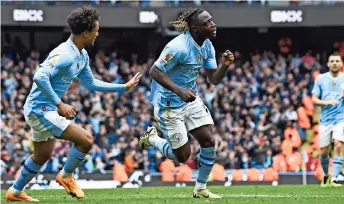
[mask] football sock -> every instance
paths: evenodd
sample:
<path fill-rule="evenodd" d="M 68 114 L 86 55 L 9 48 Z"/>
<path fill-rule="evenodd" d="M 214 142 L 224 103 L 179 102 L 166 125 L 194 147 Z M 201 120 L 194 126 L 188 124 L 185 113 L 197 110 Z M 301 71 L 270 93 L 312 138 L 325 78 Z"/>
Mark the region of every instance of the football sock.
<path fill-rule="evenodd" d="M 151 144 L 155 147 L 166 157 L 172 160 L 176 160 L 176 158 L 174 154 L 171 146 L 166 139 L 163 139 L 159 137 L 154 137 L 154 139 L 152 139 Z"/>
<path fill-rule="evenodd" d="M 328 169 L 329 165 L 329 156 L 327 156 L 324 158 L 320 155 L 321 166 L 322 166 L 325 176 L 327 176 L 329 171 Z"/>
<path fill-rule="evenodd" d="M 208 181 L 209 176 L 215 161 L 215 147 L 209 147 L 207 148 L 201 148 L 200 152 L 199 161 L 199 166 L 195 189 L 197 190 L 200 189 L 205 189 L 206 185 L 206 184 Z"/>
<path fill-rule="evenodd" d="M 69 150 L 68 157 L 68 158 L 63 168 L 62 175 L 65 178 L 71 176 L 71 175 L 74 171 L 83 161 L 84 160 L 87 153 L 84 153 L 80 151 L 74 146 Z M 63 173 L 64 172 L 66 173 Z"/>
<path fill-rule="evenodd" d="M 30 156 L 25 162 L 23 166 L 22 167 L 20 174 L 13 185 L 13 190 L 12 192 L 16 194 L 17 193 L 21 191 L 23 191 L 24 187 L 39 173 L 41 166 L 41 165 L 36 164 L 32 159 Z"/>
<path fill-rule="evenodd" d="M 344 157 L 342 156 L 335 156 L 333 162 L 333 170 L 332 177 L 335 181 L 336 180 L 340 173 L 342 168 L 343 160 L 344 162 Z"/>

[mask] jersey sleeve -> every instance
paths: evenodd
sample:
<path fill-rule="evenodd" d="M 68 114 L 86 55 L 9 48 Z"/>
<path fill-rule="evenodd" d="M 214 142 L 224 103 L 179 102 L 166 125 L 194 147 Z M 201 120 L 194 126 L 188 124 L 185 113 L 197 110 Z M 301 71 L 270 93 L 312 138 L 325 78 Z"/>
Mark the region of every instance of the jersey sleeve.
<path fill-rule="evenodd" d="M 180 56 L 180 52 L 179 49 L 174 46 L 171 46 L 167 45 L 162 52 L 157 60 L 154 64 L 157 68 L 158 67 L 161 71 L 166 72 L 170 70 L 175 66 L 176 66 L 179 61 Z"/>
<path fill-rule="evenodd" d="M 61 100 L 55 92 L 50 82 L 50 78 L 54 76 L 67 67 L 71 66 L 73 64 L 73 60 L 69 57 L 58 54 L 53 54 L 47 58 L 41 65 L 40 63 L 40 67 L 37 71 L 34 76 L 34 81 L 40 90 L 47 98 L 49 100 L 54 104 L 57 105 L 59 104 Z"/>
<path fill-rule="evenodd" d="M 105 92 L 114 92 L 125 91 L 127 88 L 128 87 L 124 84 L 115 84 L 109 83 L 99 80 L 95 78 L 89 65 L 88 59 L 87 62 L 85 66 L 81 72 L 79 73 L 78 78 L 87 89 L 96 91 Z"/>
<path fill-rule="evenodd" d="M 319 98 L 321 95 L 320 81 L 320 77 L 317 77 L 315 81 L 314 86 L 312 92 L 312 94 L 317 95 Z"/>
<path fill-rule="evenodd" d="M 217 64 L 216 59 L 215 50 L 212 44 L 210 44 L 210 50 L 208 52 L 208 57 L 205 62 L 204 64 L 204 68 L 207 69 L 217 69 Z"/>
<path fill-rule="evenodd" d="M 65 54 L 61 54 L 57 53 L 56 54 L 52 54 L 41 64 L 40 65 L 40 69 L 38 70 L 44 73 L 48 76 L 51 77 L 55 76 L 58 72 L 66 68 L 71 66 L 73 63 L 74 62 L 72 58 Z"/>

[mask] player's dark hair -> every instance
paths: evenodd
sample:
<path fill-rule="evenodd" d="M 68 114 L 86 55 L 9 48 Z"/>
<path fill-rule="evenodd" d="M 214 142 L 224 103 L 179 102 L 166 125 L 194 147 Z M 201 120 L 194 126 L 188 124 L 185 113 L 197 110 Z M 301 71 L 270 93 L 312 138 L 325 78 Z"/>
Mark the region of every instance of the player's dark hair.
<path fill-rule="evenodd" d="M 328 57 L 332 56 L 337 57 L 338 55 L 344 64 L 344 59 L 342 57 L 339 52 L 335 52 L 333 53 Z"/>
<path fill-rule="evenodd" d="M 338 52 L 334 52 L 334 53 L 329 56 L 340 56 L 340 53 Z"/>
<path fill-rule="evenodd" d="M 197 18 L 200 13 L 204 12 L 204 10 L 202 9 L 196 8 L 192 8 L 190 9 L 185 11 L 180 15 L 176 21 L 173 21 L 169 23 L 178 31 L 182 33 L 189 31 L 190 25 L 191 22 L 196 18 Z"/>
<path fill-rule="evenodd" d="M 89 6 L 84 6 L 73 10 L 67 18 L 67 22 L 69 27 L 70 28 L 72 33 L 77 35 L 82 33 L 83 32 L 87 31 L 91 31 L 95 28 L 96 24 L 96 21 L 98 21 L 100 16 L 99 12 L 96 8 Z"/>

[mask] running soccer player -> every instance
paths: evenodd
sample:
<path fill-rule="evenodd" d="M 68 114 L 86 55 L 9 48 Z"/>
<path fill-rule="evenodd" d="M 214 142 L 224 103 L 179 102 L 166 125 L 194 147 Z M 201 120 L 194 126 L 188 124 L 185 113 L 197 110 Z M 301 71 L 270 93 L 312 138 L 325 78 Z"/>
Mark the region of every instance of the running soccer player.
<path fill-rule="evenodd" d="M 85 194 L 77 185 L 72 175 L 74 171 L 85 158 L 86 155 L 92 147 L 93 143 L 93 136 L 86 130 L 71 121 L 76 115 L 74 107 L 62 102 L 61 98 L 71 85 L 74 79 L 79 78 L 85 87 L 91 90 L 106 92 L 114 92 L 130 90 L 138 84 L 141 76 L 138 72 L 130 81 L 125 84 L 113 84 L 104 82 L 94 78 L 93 74 L 90 67 L 88 54 L 84 47 L 88 45 L 93 45 L 98 34 L 99 26 L 99 13 L 95 8 L 89 7 L 84 7 L 73 10 L 66 20 L 72 32 L 68 40 L 52 50 L 47 58 L 40 66 L 34 77 L 34 84 L 24 106 L 24 112 L 25 118 L 33 133 L 32 137 L 34 148 L 33 155 L 26 160 L 22 167 L 20 174 L 14 183 L 9 189 L 4 198 L 9 201 L 39 201 L 30 197 L 23 190 L 26 185 L 39 173 L 42 166 L 49 159 L 54 147 L 55 138 L 71 141 L 75 145 L 68 151 L 68 158 L 64 165 L 63 169 L 57 175 L 56 180 L 72 197 L 83 198 Z"/>
<path fill-rule="evenodd" d="M 139 145 L 142 149 L 150 146 L 154 146 L 169 159 L 175 159 L 184 164 L 189 158 L 191 153 L 190 144 L 188 141 L 188 132 L 198 141 L 201 147 L 200 154 L 198 175 L 193 194 L 194 198 L 221 198 L 221 197 L 208 191 L 206 185 L 215 160 L 215 140 L 213 136 L 212 125 L 214 124 L 210 113 L 198 95 L 196 80 L 201 68 L 204 67 L 206 71 L 207 77 L 212 84 L 218 85 L 226 75 L 229 65 L 233 63 L 234 57 L 232 53 L 228 50 L 222 55 L 223 61 L 223 67 L 217 68 L 215 52 L 213 45 L 209 39 L 216 37 L 216 26 L 210 14 L 206 11 L 202 9 L 191 9 L 186 11 L 179 16 L 178 20 L 171 23 L 181 34 L 168 43 L 162 52 L 159 58 L 151 68 L 150 73 L 153 79 L 152 88 L 151 102 L 154 107 L 154 113 L 165 139 L 160 138 L 157 133 L 155 127 L 149 127 L 145 135 L 140 138 Z"/>
<path fill-rule="evenodd" d="M 325 174 L 324 178 L 321 184 L 321 187 L 337 187 L 342 185 L 337 182 L 337 177 L 341 171 L 344 158 L 344 86 L 344 74 L 340 72 L 340 70 L 343 64 L 340 55 L 331 55 L 328 60 L 329 72 L 320 75 L 316 78 L 312 93 L 313 95 L 313 103 L 316 105 L 321 106 L 320 123 L 319 132 L 321 157 L 320 155 L 321 164 Z M 329 172 L 329 146 L 332 140 L 334 138 L 334 152 L 333 169 L 332 176 Z"/>

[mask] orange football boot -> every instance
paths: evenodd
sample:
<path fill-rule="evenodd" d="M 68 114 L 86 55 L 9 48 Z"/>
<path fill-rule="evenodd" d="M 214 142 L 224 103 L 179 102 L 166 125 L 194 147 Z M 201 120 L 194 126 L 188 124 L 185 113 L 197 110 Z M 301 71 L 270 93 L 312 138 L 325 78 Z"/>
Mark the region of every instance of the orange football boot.
<path fill-rule="evenodd" d="M 19 193 L 21 194 L 16 195 L 13 193 L 12 193 L 11 189 L 8 189 L 7 194 L 6 192 L 5 199 L 8 201 L 18 201 L 35 202 L 39 202 L 39 200 L 37 199 L 35 199 L 29 196 L 24 192 Z"/>
<path fill-rule="evenodd" d="M 64 178 L 59 173 L 56 177 L 56 181 L 63 187 L 65 188 L 66 192 L 72 196 L 73 197 L 75 197 L 79 199 L 82 198 L 84 198 L 85 195 L 81 188 L 78 186 L 73 178 L 74 177 Z"/>

